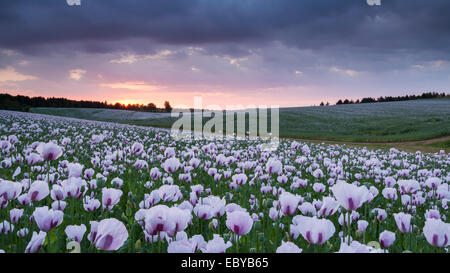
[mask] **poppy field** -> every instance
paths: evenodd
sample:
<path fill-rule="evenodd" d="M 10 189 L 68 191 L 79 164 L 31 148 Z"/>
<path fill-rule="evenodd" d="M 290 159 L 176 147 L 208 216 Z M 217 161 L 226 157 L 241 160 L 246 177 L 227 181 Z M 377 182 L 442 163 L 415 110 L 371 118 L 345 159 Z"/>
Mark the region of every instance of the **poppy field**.
<path fill-rule="evenodd" d="M 421 253 L 449 253 L 450 228 L 448 208 L 450 173 L 450 157 L 443 151 L 432 154 L 402 152 L 396 149 L 380 150 L 282 140 L 275 152 L 262 150 L 263 140 L 236 139 L 232 140 L 174 140 L 166 130 L 120 124 L 6 111 L 0 111 L 0 252 L 13 253 L 79 252 L 84 253 L 118 252 L 145 253 L 317 253 L 341 252 L 394 253 L 408 252 Z"/>

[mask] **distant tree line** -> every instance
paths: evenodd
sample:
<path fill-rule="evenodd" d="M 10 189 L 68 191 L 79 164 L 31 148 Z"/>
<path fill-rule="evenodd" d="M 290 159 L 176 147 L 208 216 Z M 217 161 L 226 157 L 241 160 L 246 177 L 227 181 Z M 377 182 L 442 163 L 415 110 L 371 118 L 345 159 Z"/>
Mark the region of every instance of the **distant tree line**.
<path fill-rule="evenodd" d="M 53 97 L 49 98 L 39 97 L 31 97 L 19 95 L 15 96 L 9 94 L 3 93 L 0 96 L 0 109 L 22 111 L 28 112 L 31 107 L 47 107 L 70 108 L 97 108 L 110 109 L 127 110 L 149 112 L 171 112 L 172 108 L 168 100 L 164 104 L 164 108 L 157 108 L 153 102 L 146 105 L 142 104 L 131 104 L 125 105 L 118 103 L 112 104 L 108 104 L 107 101 L 103 102 L 97 101 L 89 101 L 83 100 L 79 101 Z"/>
<path fill-rule="evenodd" d="M 350 104 L 369 103 L 382 102 L 401 101 L 414 100 L 421 99 L 440 98 L 450 96 L 443 92 L 444 93 L 432 92 L 426 92 L 419 95 L 409 95 L 393 97 L 394 96 L 388 96 L 384 97 L 382 96 L 378 98 L 367 97 L 360 100 L 359 99 L 355 101 L 347 99 L 344 100 L 340 99 L 335 105 Z M 325 104 L 322 102 L 319 106 L 324 106 Z M 330 105 L 327 101 L 326 105 Z"/>

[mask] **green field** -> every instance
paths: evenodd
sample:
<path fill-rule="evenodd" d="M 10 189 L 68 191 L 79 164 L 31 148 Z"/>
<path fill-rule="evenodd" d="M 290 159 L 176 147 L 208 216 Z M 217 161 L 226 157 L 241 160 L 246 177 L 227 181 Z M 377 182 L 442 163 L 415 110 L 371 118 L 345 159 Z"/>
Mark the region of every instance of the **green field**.
<path fill-rule="evenodd" d="M 422 140 L 450 135 L 450 99 L 426 99 L 409 101 L 328 106 L 285 108 L 280 108 L 280 136 L 294 138 L 343 141 L 360 142 L 392 142 Z M 169 113 L 149 113 L 102 109 L 62 108 L 32 108 L 31 112 L 38 113 L 94 120 L 115 122 L 147 126 L 164 127 L 169 128 L 176 118 L 171 118 Z"/>

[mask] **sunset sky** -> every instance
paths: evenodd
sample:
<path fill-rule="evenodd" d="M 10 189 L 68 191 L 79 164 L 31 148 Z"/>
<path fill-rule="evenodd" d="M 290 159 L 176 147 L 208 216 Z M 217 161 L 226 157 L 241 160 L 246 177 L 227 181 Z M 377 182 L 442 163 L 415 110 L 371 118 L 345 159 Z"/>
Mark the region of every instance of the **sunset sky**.
<path fill-rule="evenodd" d="M 215 0 L 163 0 L 159 1 L 129 0 L 81 0 L 81 6 L 69 6 L 65 0 L 16 0 L 0 2 L 0 93 L 20 94 L 31 96 L 51 96 L 125 103 L 153 103 L 161 107 L 166 99 L 174 106 L 180 105 L 193 106 L 195 96 L 202 96 L 204 105 L 270 105 L 291 106 L 318 105 L 321 101 L 334 103 L 341 98 L 357 98 L 391 95 L 418 94 L 425 91 L 448 92 L 450 81 L 450 0 L 382 0 L 382 6 L 368 6 L 365 0 Z"/>

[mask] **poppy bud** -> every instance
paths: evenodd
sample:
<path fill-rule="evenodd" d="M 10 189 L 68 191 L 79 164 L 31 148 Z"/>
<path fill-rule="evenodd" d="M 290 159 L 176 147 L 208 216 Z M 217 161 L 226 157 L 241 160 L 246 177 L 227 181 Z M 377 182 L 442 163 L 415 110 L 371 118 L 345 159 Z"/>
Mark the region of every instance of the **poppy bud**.
<path fill-rule="evenodd" d="M 141 248 L 142 248 L 142 244 L 141 240 L 137 240 L 135 244 L 135 248 L 136 252 L 140 252 Z"/>

